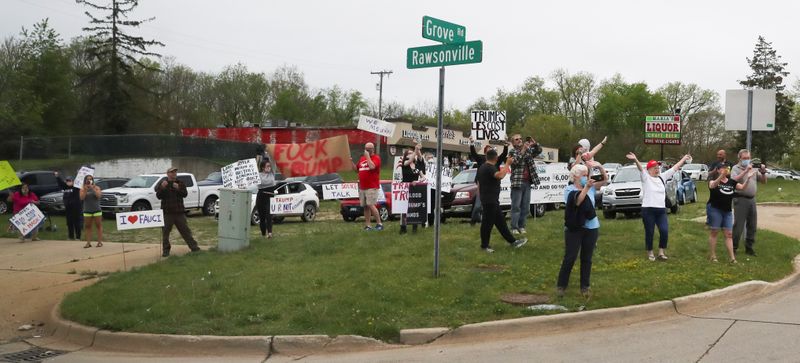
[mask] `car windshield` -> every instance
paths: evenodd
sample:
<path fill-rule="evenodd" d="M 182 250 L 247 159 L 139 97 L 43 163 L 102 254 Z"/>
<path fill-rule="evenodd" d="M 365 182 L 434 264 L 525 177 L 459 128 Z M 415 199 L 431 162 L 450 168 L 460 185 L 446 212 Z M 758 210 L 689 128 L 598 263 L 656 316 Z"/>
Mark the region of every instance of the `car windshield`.
<path fill-rule="evenodd" d="M 611 169 L 616 169 L 620 167 L 622 165 L 618 163 L 606 163 L 602 165 L 604 166 L 603 167 L 608 170 Z"/>
<path fill-rule="evenodd" d="M 637 181 L 641 180 L 640 174 L 641 175 L 640 171 L 636 168 L 624 168 L 620 169 L 614 178 L 613 182 L 616 183 L 632 182 Z"/>
<path fill-rule="evenodd" d="M 684 170 L 701 170 L 702 164 L 688 164 L 683 167 Z"/>
<path fill-rule="evenodd" d="M 472 169 L 468 170 L 465 170 L 460 173 L 455 177 L 454 177 L 452 182 L 454 185 L 457 184 L 465 184 L 474 182 L 476 173 L 476 169 Z"/>
<path fill-rule="evenodd" d="M 221 172 L 211 172 L 206 178 L 206 180 L 215 182 L 222 183 L 222 177 Z"/>
<path fill-rule="evenodd" d="M 124 184 L 123 187 L 132 188 L 147 188 L 153 185 L 159 178 L 158 176 L 138 176 L 133 178 Z"/>

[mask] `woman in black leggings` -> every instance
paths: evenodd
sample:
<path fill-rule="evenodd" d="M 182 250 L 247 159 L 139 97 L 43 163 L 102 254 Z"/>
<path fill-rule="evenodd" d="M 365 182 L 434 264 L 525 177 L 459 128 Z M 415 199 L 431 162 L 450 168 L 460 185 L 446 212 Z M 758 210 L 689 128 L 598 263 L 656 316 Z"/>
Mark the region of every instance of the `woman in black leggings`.
<path fill-rule="evenodd" d="M 272 170 L 272 166 L 269 158 L 268 157 L 261 161 L 259 177 L 260 175 L 260 182 L 258 189 L 256 203 L 260 221 L 259 223 L 262 236 L 266 236 L 268 238 L 272 238 L 272 218 L 270 208 L 270 199 L 274 193 L 275 179 L 275 175 Z"/>

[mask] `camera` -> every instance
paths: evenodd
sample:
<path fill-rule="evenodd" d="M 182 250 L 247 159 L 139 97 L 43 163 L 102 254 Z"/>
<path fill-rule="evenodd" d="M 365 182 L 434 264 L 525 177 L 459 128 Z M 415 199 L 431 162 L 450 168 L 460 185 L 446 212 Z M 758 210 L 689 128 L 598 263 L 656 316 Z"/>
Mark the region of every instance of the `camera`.
<path fill-rule="evenodd" d="M 531 142 L 533 141 L 532 137 L 529 136 L 525 138 L 526 143 L 527 142 Z"/>
<path fill-rule="evenodd" d="M 759 159 L 753 159 L 751 162 L 751 164 L 754 169 L 757 169 L 761 168 L 762 164 L 761 160 Z"/>
<path fill-rule="evenodd" d="M 603 181 L 603 175 L 599 168 L 592 168 L 590 172 L 590 179 L 594 180 L 597 182 L 599 182 Z"/>

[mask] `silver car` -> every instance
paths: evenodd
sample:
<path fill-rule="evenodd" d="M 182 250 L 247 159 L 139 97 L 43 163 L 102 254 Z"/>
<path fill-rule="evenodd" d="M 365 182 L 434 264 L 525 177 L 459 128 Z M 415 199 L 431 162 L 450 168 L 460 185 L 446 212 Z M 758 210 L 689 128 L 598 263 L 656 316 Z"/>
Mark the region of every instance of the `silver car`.
<path fill-rule="evenodd" d="M 640 212 L 642 201 L 642 190 L 641 173 L 635 165 L 630 165 L 618 169 L 612 183 L 603 189 L 602 198 L 603 214 L 606 219 L 615 219 L 617 213 L 625 213 L 626 216 L 631 216 L 636 213 Z M 677 197 L 677 192 L 679 180 L 674 177 L 666 181 L 667 206 L 673 214 L 677 213 L 679 209 L 679 205 Z"/>

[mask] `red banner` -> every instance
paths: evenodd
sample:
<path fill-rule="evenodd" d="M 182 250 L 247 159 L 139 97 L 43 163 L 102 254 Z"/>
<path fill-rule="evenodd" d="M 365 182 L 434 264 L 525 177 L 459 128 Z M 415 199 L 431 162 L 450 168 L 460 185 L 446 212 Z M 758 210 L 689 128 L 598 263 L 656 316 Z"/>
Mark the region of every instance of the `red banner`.
<path fill-rule="evenodd" d="M 271 144 L 267 145 L 269 152 L 282 174 L 287 177 L 302 176 L 312 176 L 333 173 L 340 171 L 353 170 L 347 135 L 343 135 L 301 144 Z"/>

